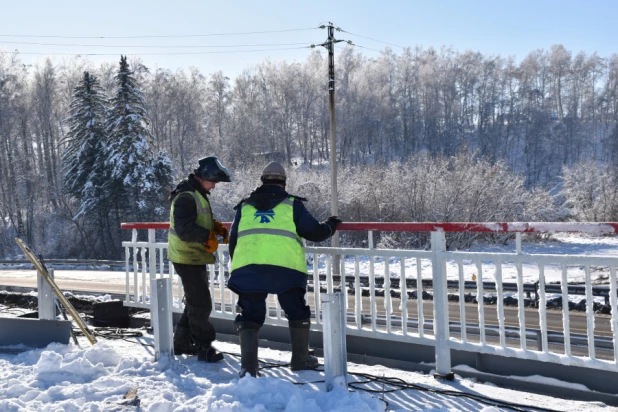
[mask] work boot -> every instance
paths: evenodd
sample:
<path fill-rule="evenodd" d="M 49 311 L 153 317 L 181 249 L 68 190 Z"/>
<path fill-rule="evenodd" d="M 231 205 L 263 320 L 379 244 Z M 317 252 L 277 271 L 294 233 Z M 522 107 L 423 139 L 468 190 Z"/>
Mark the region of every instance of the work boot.
<path fill-rule="evenodd" d="M 258 358 L 258 332 L 261 325 L 257 323 L 249 321 L 241 321 L 236 323 L 236 330 L 239 334 L 241 353 L 241 366 L 239 374 L 240 378 L 244 377 L 247 373 L 254 377 L 260 376 L 258 371 L 259 367 Z"/>
<path fill-rule="evenodd" d="M 289 331 L 292 350 L 292 356 L 290 364 L 291 371 L 306 370 L 314 370 L 320 365 L 316 357 L 309 354 L 310 319 L 303 319 L 305 320 L 289 321 Z"/>
<path fill-rule="evenodd" d="M 180 355 L 184 354 L 191 355 L 195 355 L 197 352 L 197 348 L 193 340 L 190 328 L 189 327 L 179 326 L 177 324 L 173 338 L 174 352 L 175 355 Z"/>
<path fill-rule="evenodd" d="M 202 361 L 212 363 L 218 362 L 224 359 L 224 357 L 222 353 L 215 349 L 211 344 L 207 346 L 199 346 L 197 352 L 198 361 Z"/>

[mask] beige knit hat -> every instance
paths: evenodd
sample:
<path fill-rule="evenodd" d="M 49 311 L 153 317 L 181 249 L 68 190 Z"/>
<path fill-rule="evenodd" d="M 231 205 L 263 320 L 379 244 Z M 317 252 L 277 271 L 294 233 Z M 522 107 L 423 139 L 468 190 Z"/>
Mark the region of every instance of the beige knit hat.
<path fill-rule="evenodd" d="M 286 174 L 285 170 L 281 164 L 277 162 L 270 162 L 263 170 L 260 179 L 265 184 L 269 183 L 272 184 L 281 184 L 285 185 L 286 181 Z"/>

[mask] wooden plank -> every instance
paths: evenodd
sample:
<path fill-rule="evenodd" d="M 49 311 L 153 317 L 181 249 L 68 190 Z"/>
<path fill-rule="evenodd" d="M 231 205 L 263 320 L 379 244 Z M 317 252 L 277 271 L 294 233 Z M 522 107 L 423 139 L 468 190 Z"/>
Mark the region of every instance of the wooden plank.
<path fill-rule="evenodd" d="M 45 266 L 29 247 L 19 238 L 15 238 L 15 240 L 26 256 L 43 278 L 51 287 L 53 291 L 63 305 L 67 310 L 91 344 L 95 344 L 97 342 L 94 336 L 91 334 L 86 325 L 72 305 L 64 295 L 55 282 L 50 276 Z"/>

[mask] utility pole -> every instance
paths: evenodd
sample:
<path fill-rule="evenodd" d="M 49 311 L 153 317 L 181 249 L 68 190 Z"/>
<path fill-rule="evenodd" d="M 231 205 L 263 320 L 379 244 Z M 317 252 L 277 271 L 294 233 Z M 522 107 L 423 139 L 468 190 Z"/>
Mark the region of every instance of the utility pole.
<path fill-rule="evenodd" d="M 337 159 L 336 144 L 335 111 L 335 79 L 334 56 L 334 44 L 344 40 L 336 40 L 334 37 L 335 28 L 330 21 L 327 26 L 328 32 L 328 37 L 325 43 L 320 45 L 328 49 L 328 57 L 329 61 L 328 74 L 329 107 L 330 117 L 330 139 L 329 143 L 331 175 L 331 215 L 338 216 L 337 170 L 336 157 Z M 340 256 L 335 256 L 333 260 L 333 274 L 339 274 L 340 270 Z M 332 247 L 339 247 L 340 243 L 339 232 L 336 232 L 332 238 Z"/>

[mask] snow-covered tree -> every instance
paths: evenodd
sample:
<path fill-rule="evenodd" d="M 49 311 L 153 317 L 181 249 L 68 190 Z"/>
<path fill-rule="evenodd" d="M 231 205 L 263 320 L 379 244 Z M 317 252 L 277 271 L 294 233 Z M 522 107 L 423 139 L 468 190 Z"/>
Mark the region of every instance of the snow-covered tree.
<path fill-rule="evenodd" d="M 82 80 L 74 87 L 73 97 L 69 106 L 70 115 L 67 120 L 69 130 L 63 142 L 66 146 L 62 156 L 63 169 L 62 170 L 64 192 L 78 201 L 78 212 L 72 212 L 71 217 L 79 233 L 82 245 L 79 249 L 89 255 L 96 256 L 98 252 L 107 253 L 108 249 L 104 239 L 111 236 L 107 222 L 108 209 L 106 207 L 104 186 L 107 179 L 105 164 L 106 146 L 106 136 L 104 127 L 105 115 L 105 96 L 97 78 L 85 70 Z M 68 202 L 67 207 L 72 203 Z"/>
<path fill-rule="evenodd" d="M 163 153 L 155 160 L 147 140 L 152 139 L 145 101 L 131 70 L 125 56 L 121 56 L 120 65 L 116 78 L 117 86 L 115 96 L 112 97 L 106 120 L 106 131 L 108 138 L 106 165 L 109 175 L 106 187 L 108 198 L 120 214 L 129 218 L 140 220 L 152 215 L 154 209 L 162 206 L 154 199 L 163 199 L 168 193 L 171 177 L 162 175 L 162 170 L 171 171 L 170 162 Z M 148 202 L 149 198 L 153 203 Z"/>
<path fill-rule="evenodd" d="M 563 184 L 560 194 L 564 200 L 564 206 L 569 208 L 574 218 L 578 221 L 594 222 L 615 221 L 618 217 L 618 169 L 610 168 L 592 161 L 585 161 L 563 169 Z"/>
<path fill-rule="evenodd" d="M 70 129 L 65 138 L 66 148 L 63 154 L 63 174 L 65 190 L 71 195 L 83 202 L 93 200 L 89 199 L 95 192 L 92 188 L 101 186 L 103 167 L 101 155 L 104 154 L 105 136 L 104 123 L 105 110 L 104 95 L 96 77 L 86 71 L 80 84 L 75 87 L 72 101 L 70 105 L 70 115 L 68 122 Z"/>

